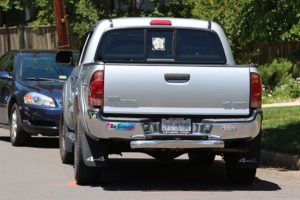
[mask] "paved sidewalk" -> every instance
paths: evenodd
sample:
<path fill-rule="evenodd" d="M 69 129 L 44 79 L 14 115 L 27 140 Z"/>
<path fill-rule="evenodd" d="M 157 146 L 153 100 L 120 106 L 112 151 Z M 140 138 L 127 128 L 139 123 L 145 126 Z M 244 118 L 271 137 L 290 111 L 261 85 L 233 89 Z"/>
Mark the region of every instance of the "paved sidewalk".
<path fill-rule="evenodd" d="M 274 107 L 280 107 L 295 106 L 300 106 L 300 99 L 296 99 L 296 100 L 289 102 L 276 103 L 268 104 L 263 104 L 262 106 L 263 108 Z"/>

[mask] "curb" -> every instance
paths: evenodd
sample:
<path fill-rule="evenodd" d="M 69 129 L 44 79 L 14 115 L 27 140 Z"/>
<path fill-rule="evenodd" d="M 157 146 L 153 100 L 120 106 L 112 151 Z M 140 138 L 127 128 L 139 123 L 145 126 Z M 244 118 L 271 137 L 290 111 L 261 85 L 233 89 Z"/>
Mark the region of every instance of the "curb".
<path fill-rule="evenodd" d="M 292 155 L 284 153 L 280 153 L 264 150 L 262 150 L 261 153 L 261 166 L 271 167 L 288 169 L 291 170 L 300 170 L 300 156 L 298 155 Z"/>

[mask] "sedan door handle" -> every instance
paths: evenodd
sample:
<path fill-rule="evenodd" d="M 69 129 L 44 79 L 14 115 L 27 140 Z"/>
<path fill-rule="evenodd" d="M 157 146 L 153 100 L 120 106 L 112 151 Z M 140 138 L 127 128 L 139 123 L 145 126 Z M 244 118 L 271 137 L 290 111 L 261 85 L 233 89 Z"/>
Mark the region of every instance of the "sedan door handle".
<path fill-rule="evenodd" d="M 179 74 L 169 73 L 164 75 L 166 81 L 172 83 L 184 83 L 189 81 L 190 79 L 190 74 Z"/>

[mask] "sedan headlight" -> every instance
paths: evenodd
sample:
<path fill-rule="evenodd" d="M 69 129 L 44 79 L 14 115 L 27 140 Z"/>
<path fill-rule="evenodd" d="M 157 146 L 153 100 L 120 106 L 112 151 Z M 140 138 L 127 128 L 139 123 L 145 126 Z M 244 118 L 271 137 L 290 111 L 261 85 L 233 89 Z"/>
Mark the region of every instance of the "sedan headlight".
<path fill-rule="evenodd" d="M 55 104 L 53 99 L 52 98 L 42 94 L 34 92 L 28 92 L 24 97 L 24 103 L 26 104 L 42 106 L 51 107 L 55 107 Z"/>

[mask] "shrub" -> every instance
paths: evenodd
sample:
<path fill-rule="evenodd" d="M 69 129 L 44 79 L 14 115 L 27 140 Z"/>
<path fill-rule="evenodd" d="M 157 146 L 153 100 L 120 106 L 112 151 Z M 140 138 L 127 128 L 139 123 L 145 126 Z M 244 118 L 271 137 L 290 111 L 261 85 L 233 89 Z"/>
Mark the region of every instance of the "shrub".
<path fill-rule="evenodd" d="M 269 64 L 263 65 L 259 67 L 259 71 L 261 75 L 262 82 L 265 87 L 267 90 L 272 89 L 273 89 L 277 86 L 280 86 L 285 84 L 289 82 L 292 78 L 294 79 L 298 77 L 299 75 L 299 70 L 295 64 L 294 64 L 290 61 L 286 59 L 274 59 L 271 64 Z"/>
<path fill-rule="evenodd" d="M 290 77 L 290 78 L 285 79 L 280 86 L 277 86 L 273 89 L 275 90 L 268 89 L 264 89 L 263 94 L 263 102 L 266 103 L 270 103 L 287 101 L 300 97 L 300 86 L 295 79 L 294 79 Z"/>

